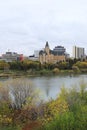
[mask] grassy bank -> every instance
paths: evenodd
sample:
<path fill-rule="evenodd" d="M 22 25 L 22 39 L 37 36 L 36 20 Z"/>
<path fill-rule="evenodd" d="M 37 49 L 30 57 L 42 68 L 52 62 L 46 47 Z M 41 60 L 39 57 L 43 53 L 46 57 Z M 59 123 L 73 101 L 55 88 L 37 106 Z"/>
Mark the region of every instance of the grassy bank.
<path fill-rule="evenodd" d="M 68 75 L 72 76 L 74 74 L 84 74 L 85 73 L 86 75 L 87 71 L 85 70 L 79 71 L 79 72 L 71 70 L 48 70 L 45 69 L 41 70 L 36 70 L 38 71 L 34 70 L 33 71 L 31 70 L 26 71 L 16 70 L 10 70 L 7 72 L 2 70 L 1 72 L 0 70 L 0 77 L 16 77 L 29 76 L 47 76 L 60 75 Z"/>

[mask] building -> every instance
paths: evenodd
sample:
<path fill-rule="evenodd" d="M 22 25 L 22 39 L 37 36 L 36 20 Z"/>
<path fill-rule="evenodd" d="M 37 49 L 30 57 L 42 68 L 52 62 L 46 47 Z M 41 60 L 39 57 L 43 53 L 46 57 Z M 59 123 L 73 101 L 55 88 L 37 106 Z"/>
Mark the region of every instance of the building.
<path fill-rule="evenodd" d="M 6 61 L 7 62 L 18 61 L 22 61 L 24 59 L 23 54 L 19 54 L 15 52 L 6 52 L 6 53 L 2 55 L 2 60 Z"/>
<path fill-rule="evenodd" d="M 80 47 L 73 46 L 73 58 L 79 59 L 80 58 L 84 58 L 85 56 L 85 52 L 84 48 Z"/>
<path fill-rule="evenodd" d="M 35 61 L 39 61 L 39 57 L 34 57 L 36 56 L 32 55 L 28 57 L 28 60 Z"/>
<path fill-rule="evenodd" d="M 44 49 L 45 50 L 41 50 L 39 53 L 39 60 L 41 64 L 46 63 L 56 63 L 60 61 L 65 61 L 66 59 L 65 51 L 66 49 L 65 48 L 61 46 L 56 46 L 52 51 L 50 48 L 48 43 L 47 41 Z"/>
<path fill-rule="evenodd" d="M 31 55 L 27 58 L 30 60 L 35 61 L 39 61 L 39 51 L 41 50 L 35 50 L 33 55 Z"/>
<path fill-rule="evenodd" d="M 34 52 L 34 56 L 35 58 L 39 58 L 39 51 L 41 50 L 35 50 Z"/>
<path fill-rule="evenodd" d="M 65 53 L 66 49 L 62 46 L 57 46 L 53 49 L 54 55 L 65 55 Z"/>

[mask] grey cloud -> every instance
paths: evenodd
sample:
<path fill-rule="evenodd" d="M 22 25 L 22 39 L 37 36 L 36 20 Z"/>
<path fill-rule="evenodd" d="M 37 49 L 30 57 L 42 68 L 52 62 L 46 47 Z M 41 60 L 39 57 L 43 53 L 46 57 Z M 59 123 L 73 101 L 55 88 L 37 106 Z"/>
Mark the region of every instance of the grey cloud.
<path fill-rule="evenodd" d="M 60 44 L 64 45 L 67 49 L 68 52 L 71 53 L 73 44 L 77 44 L 79 46 L 87 47 L 86 42 L 87 44 L 87 37 L 86 39 L 87 29 L 87 1 L 85 0 L 60 0 L 31 0 L 14 0 L 16 1 L 8 0 L 0 0 L 0 49 L 1 47 L 0 53 L 4 52 L 9 48 L 14 51 L 15 49 L 17 52 L 21 52 L 27 55 L 31 54 L 33 53 L 35 49 L 43 48 L 46 40 L 50 41 L 50 45 L 52 48 L 56 45 Z"/>

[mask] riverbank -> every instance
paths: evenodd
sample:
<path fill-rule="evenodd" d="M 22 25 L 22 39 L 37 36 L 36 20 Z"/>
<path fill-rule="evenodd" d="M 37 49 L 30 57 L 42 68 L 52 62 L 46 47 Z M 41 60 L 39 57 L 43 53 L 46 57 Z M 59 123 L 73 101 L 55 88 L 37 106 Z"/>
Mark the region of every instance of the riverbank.
<path fill-rule="evenodd" d="M 85 74 L 83 73 L 87 74 L 87 70 L 82 70 L 78 72 L 77 71 L 69 70 L 61 70 L 57 71 L 47 70 L 43 69 L 45 70 L 31 71 L 22 71 L 18 70 L 20 71 L 16 70 L 11 70 L 7 71 L 7 72 L 2 70 L 1 72 L 0 70 L 0 78 L 3 78 L 8 77 L 6 78 L 13 77 L 21 77 L 26 76 L 30 77 L 35 76 L 51 76 L 55 75 L 53 76 L 58 75 L 68 75 L 72 77 L 73 75 L 78 74 Z"/>

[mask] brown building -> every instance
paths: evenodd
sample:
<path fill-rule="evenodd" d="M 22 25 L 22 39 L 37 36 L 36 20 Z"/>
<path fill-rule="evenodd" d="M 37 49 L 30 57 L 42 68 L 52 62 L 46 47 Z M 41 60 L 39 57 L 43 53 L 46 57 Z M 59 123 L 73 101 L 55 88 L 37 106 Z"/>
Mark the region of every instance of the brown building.
<path fill-rule="evenodd" d="M 48 42 L 47 41 L 44 49 L 45 50 L 41 50 L 39 53 L 39 60 L 41 64 L 48 63 L 55 63 L 61 61 L 65 61 L 66 60 L 65 49 L 64 47 L 60 46 L 55 47 L 55 49 L 54 50 L 50 50 Z"/>

